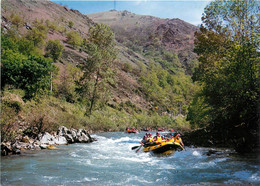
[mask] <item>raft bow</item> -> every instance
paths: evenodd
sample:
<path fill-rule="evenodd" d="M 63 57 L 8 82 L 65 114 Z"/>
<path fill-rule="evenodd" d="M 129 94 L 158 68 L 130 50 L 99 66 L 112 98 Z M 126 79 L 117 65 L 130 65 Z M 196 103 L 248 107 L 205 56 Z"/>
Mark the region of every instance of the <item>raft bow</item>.
<path fill-rule="evenodd" d="M 172 154 L 177 151 L 181 151 L 184 150 L 182 146 L 178 143 L 174 142 L 161 142 L 163 143 L 152 145 L 146 146 L 145 144 L 145 148 L 144 146 L 143 150 L 145 152 L 161 153 L 168 154 Z"/>

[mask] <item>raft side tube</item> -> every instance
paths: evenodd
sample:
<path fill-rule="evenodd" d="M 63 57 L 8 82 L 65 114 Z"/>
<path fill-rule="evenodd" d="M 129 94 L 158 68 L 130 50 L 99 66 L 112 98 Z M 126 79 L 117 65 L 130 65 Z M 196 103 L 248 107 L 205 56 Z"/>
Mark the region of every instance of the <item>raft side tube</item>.
<path fill-rule="evenodd" d="M 179 143 L 173 142 L 162 142 L 162 143 L 151 146 L 148 146 L 143 149 L 144 152 L 150 152 L 150 151 L 154 153 L 163 153 L 170 150 L 177 151 L 177 150 L 179 151 L 183 150 L 183 148 Z"/>

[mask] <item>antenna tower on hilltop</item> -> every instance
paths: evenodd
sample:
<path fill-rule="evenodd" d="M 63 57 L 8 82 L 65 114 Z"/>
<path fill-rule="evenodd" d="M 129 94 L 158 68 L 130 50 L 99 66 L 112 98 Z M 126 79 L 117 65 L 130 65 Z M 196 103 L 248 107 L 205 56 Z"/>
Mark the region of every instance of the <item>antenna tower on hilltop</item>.
<path fill-rule="evenodd" d="M 116 10 L 116 0 L 114 0 L 114 10 Z"/>

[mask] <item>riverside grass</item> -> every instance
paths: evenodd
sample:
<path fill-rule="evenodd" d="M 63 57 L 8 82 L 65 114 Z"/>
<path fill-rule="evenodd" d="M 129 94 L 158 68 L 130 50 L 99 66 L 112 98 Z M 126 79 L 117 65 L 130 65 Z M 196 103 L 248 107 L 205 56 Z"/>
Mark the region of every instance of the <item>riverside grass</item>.
<path fill-rule="evenodd" d="M 184 119 L 186 118 L 181 116 L 175 117 L 166 116 L 161 116 L 155 112 L 150 113 L 145 111 L 138 113 L 135 112 L 129 113 L 122 109 L 115 109 L 107 106 L 93 112 L 91 116 L 86 116 L 85 113 L 86 107 L 78 103 L 69 103 L 64 100 L 51 96 L 47 95 L 37 99 L 38 100 L 33 99 L 29 101 L 21 103 L 17 101 L 17 104 L 11 104 L 14 100 L 10 99 L 10 97 L 14 97 L 18 100 L 22 100 L 21 97 L 22 94 L 18 91 L 13 91 L 12 92 L 4 91 L 1 106 L 2 111 L 1 116 L 1 125 L 2 129 L 10 129 L 4 131 L 6 134 L 2 136 L 2 141 L 6 139 L 15 138 L 16 135 L 21 134 L 26 131 L 26 132 L 34 130 L 35 133 L 42 132 L 51 132 L 56 130 L 60 126 L 64 126 L 68 128 L 84 128 L 92 132 L 103 131 L 124 131 L 126 127 L 131 127 L 140 128 L 147 127 L 154 128 L 161 127 L 179 129 L 189 129 L 189 123 Z M 11 113 L 16 113 L 18 117 L 7 117 Z M 26 123 L 21 130 L 19 123 Z M 16 105 L 20 106 L 18 111 Z M 9 99 L 5 99 L 6 96 Z"/>

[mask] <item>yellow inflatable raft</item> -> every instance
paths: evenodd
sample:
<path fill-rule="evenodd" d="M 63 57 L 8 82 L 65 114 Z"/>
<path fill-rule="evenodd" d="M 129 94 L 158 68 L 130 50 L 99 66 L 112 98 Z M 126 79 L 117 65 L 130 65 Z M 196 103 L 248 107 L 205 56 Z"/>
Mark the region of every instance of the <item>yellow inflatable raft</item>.
<path fill-rule="evenodd" d="M 167 153 L 166 154 L 170 153 L 174 153 L 175 151 L 179 151 L 184 150 L 182 146 L 178 143 L 174 142 L 160 142 L 162 143 L 151 145 L 153 144 L 147 145 L 149 146 L 145 145 L 145 147 L 143 149 L 144 152 L 163 153 Z"/>

